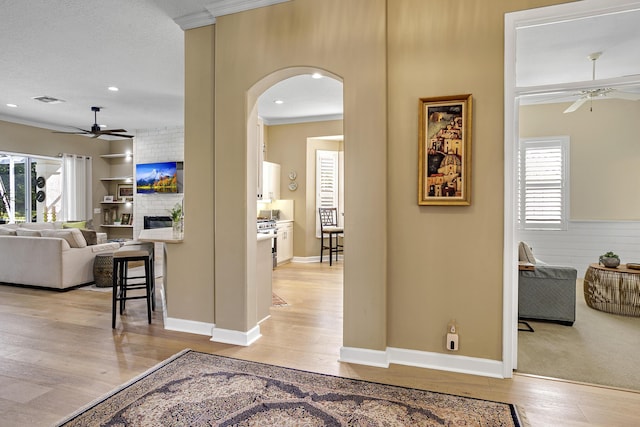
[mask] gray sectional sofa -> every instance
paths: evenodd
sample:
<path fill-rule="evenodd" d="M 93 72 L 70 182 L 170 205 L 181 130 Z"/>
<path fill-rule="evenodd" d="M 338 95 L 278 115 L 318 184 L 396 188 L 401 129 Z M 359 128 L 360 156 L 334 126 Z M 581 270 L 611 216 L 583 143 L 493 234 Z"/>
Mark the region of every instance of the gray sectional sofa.
<path fill-rule="evenodd" d="M 576 302 L 576 287 L 577 271 L 574 267 L 549 265 L 534 258 L 529 247 L 524 248 L 525 243 L 521 242 L 519 250 L 519 261 L 533 267 L 532 269 L 520 270 L 518 284 L 518 315 L 520 319 L 542 320 L 555 322 L 570 326 L 575 322 Z"/>

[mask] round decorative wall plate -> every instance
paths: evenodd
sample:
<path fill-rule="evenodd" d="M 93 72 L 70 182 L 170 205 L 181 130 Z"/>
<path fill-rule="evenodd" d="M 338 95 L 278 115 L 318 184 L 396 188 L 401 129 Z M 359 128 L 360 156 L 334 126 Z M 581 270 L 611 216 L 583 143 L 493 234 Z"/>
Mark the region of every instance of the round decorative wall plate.
<path fill-rule="evenodd" d="M 288 187 L 290 191 L 295 191 L 297 189 L 298 185 L 296 182 L 293 182 L 289 183 Z"/>
<path fill-rule="evenodd" d="M 44 191 L 41 191 L 41 190 L 36 193 L 36 200 L 39 202 L 43 202 L 45 199 L 45 195 Z"/>
<path fill-rule="evenodd" d="M 39 188 L 43 188 L 45 185 L 45 181 L 44 177 L 40 176 L 41 177 L 37 177 L 36 182 L 37 187 Z"/>
<path fill-rule="evenodd" d="M 290 171 L 288 176 L 290 180 L 295 180 L 297 177 L 297 173 L 294 171 Z"/>

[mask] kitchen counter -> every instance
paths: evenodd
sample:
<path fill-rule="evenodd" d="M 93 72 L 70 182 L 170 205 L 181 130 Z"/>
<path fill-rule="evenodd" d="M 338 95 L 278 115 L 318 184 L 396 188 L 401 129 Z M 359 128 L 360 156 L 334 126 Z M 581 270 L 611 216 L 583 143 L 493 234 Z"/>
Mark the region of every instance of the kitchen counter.
<path fill-rule="evenodd" d="M 183 234 L 179 237 L 174 236 L 172 227 L 163 227 L 165 228 L 146 229 L 142 230 L 139 235 L 138 239 L 142 241 L 152 242 L 169 243 L 169 244 L 182 243 L 183 241 Z"/>
<path fill-rule="evenodd" d="M 274 233 L 267 233 L 269 234 L 261 233 L 257 233 L 257 241 L 270 240 L 275 238 L 278 236 Z"/>

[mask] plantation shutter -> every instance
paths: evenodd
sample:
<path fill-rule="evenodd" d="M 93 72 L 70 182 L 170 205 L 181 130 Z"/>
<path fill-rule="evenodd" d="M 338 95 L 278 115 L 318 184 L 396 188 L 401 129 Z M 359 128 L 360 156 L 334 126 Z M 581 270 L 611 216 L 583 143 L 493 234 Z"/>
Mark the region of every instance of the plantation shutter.
<path fill-rule="evenodd" d="M 565 230 L 567 226 L 568 182 L 568 155 L 569 137 L 547 138 L 521 139 L 520 156 L 518 164 L 519 170 L 519 180 L 518 207 L 520 228 L 527 230 L 542 229 Z"/>
<path fill-rule="evenodd" d="M 318 212 L 318 208 L 330 208 L 334 207 L 338 208 L 339 200 L 339 172 L 338 163 L 339 153 L 336 151 L 316 150 L 316 237 L 320 237 L 320 225 Z"/>

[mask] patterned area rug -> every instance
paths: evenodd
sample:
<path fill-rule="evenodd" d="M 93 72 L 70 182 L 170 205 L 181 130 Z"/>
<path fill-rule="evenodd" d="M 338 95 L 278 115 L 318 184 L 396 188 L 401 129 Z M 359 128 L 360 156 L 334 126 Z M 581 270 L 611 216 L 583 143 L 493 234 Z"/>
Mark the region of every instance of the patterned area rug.
<path fill-rule="evenodd" d="M 286 306 L 289 304 L 288 303 L 275 293 L 272 293 L 272 306 Z"/>
<path fill-rule="evenodd" d="M 481 400 L 318 374 L 185 350 L 154 368 L 145 374 L 63 421 L 60 426 L 321 426 L 520 426 L 515 407 L 509 404 Z"/>

